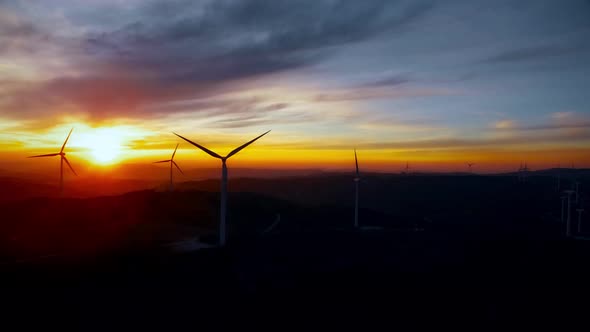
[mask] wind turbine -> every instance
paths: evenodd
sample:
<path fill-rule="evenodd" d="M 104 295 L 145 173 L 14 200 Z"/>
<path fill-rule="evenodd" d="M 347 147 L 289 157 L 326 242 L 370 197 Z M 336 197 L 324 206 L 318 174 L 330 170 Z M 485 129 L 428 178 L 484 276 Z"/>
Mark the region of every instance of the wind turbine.
<path fill-rule="evenodd" d="M 407 161 L 406 164 L 404 174 L 409 175 L 409 168 L 410 170 L 409 164 Z"/>
<path fill-rule="evenodd" d="M 181 174 L 185 175 L 184 174 L 180 167 L 178 166 L 174 160 L 174 157 L 178 148 L 179 144 L 177 144 L 171 157 L 171 159 L 154 162 L 155 163 L 170 163 L 170 179 L 169 190 L 171 193 L 174 189 L 173 178 L 173 166 L 175 166 Z"/>
<path fill-rule="evenodd" d="M 30 156 L 28 158 L 50 157 L 59 156 L 60 156 L 60 196 L 64 195 L 63 194 L 63 166 L 64 160 L 68 166 L 73 173 L 73 174 L 77 176 L 77 173 L 76 173 L 67 159 L 64 150 L 68 141 L 73 130 L 73 128 L 72 128 L 69 133 L 60 150 L 60 152 L 56 153 L 40 155 Z"/>
<path fill-rule="evenodd" d="M 358 228 L 359 225 L 358 220 L 358 212 L 359 192 L 359 186 L 360 178 L 358 162 L 356 151 L 356 149 L 354 149 L 356 172 L 354 180 L 355 184 L 355 205 L 354 224 L 354 228 Z"/>
<path fill-rule="evenodd" d="M 560 191 L 561 183 L 561 166 L 559 163 L 557 173 L 557 189 L 558 193 Z"/>
<path fill-rule="evenodd" d="M 229 154 L 224 157 L 182 136 L 175 133 L 174 134 L 179 137 L 203 151 L 213 157 L 222 160 L 222 172 L 221 191 L 220 214 L 219 239 L 219 245 L 224 246 L 226 242 L 226 221 L 227 199 L 227 184 L 228 178 L 226 162 L 230 157 L 236 154 L 240 151 L 260 138 L 270 132 L 270 130 L 232 150 Z"/>
<path fill-rule="evenodd" d="M 473 163 L 467 163 L 469 171 L 469 173 L 472 173 L 472 166 L 476 164 Z"/>

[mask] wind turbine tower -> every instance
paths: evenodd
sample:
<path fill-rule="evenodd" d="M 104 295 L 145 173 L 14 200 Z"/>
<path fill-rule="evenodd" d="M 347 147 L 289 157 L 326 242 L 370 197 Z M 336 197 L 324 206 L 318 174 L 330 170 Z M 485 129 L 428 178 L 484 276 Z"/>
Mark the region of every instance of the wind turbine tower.
<path fill-rule="evenodd" d="M 559 164 L 557 174 L 557 189 L 558 193 L 560 191 L 561 183 L 561 167 Z"/>
<path fill-rule="evenodd" d="M 222 156 L 182 136 L 175 133 L 174 134 L 179 137 L 213 157 L 221 160 L 222 164 L 221 185 L 220 220 L 219 231 L 219 245 L 223 247 L 226 243 L 226 223 L 227 201 L 227 189 L 228 175 L 226 161 L 228 159 L 260 138 L 270 132 L 270 130 L 249 141 L 231 151 L 227 156 Z"/>
<path fill-rule="evenodd" d="M 354 151 L 355 159 L 356 171 L 354 180 L 355 184 L 355 202 L 354 223 L 354 227 L 357 228 L 359 227 L 358 218 L 359 193 L 359 186 L 360 178 L 358 162 L 356 151 L 356 148 Z"/>
<path fill-rule="evenodd" d="M 179 144 L 177 144 L 171 157 L 171 159 L 154 162 L 155 163 L 170 163 L 170 177 L 169 190 L 171 193 L 174 189 L 173 174 L 173 166 L 175 166 L 181 174 L 185 175 L 184 174 L 180 167 L 178 166 L 174 160 L 175 155 Z"/>
<path fill-rule="evenodd" d="M 468 167 L 469 173 L 472 173 L 472 166 L 476 164 L 473 163 L 467 163 Z"/>
<path fill-rule="evenodd" d="M 60 156 L 60 197 L 64 196 L 63 195 L 63 189 L 64 185 L 63 180 L 63 167 L 64 161 L 73 173 L 73 174 L 77 176 L 77 174 L 74 170 L 69 162 L 66 157 L 66 152 L 64 152 L 67 143 L 73 130 L 73 128 L 72 128 L 66 138 L 60 150 L 60 152 L 56 153 L 40 155 L 37 155 L 28 157 L 28 158 L 51 157 L 56 156 Z"/>

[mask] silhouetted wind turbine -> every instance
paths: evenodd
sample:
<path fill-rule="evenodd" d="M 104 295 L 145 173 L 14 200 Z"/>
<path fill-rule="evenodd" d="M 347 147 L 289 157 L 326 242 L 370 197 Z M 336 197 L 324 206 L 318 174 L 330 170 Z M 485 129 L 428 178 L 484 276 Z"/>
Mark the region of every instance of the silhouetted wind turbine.
<path fill-rule="evenodd" d="M 557 189 L 558 193 L 560 191 L 561 183 L 561 166 L 559 163 L 557 173 Z"/>
<path fill-rule="evenodd" d="M 73 174 L 77 176 L 77 174 L 74 170 L 69 162 L 65 156 L 66 154 L 64 151 L 66 145 L 68 141 L 73 130 L 73 128 L 72 128 L 69 133 L 60 150 L 60 152 L 56 153 L 40 155 L 30 156 L 28 158 L 51 157 L 56 156 L 60 156 L 60 196 L 64 195 L 63 194 L 63 166 L 64 160 L 66 163 L 73 173 Z"/>
<path fill-rule="evenodd" d="M 220 246 L 224 246 L 226 242 L 226 220 L 227 198 L 227 186 L 228 176 L 227 171 L 226 160 L 257 140 L 268 133 L 270 130 L 257 137 L 238 147 L 233 150 L 227 155 L 223 157 L 216 153 L 182 136 L 175 133 L 174 134 L 179 137 L 203 151 L 213 157 L 222 160 L 222 170 L 221 193 L 220 213 L 219 244 Z"/>
<path fill-rule="evenodd" d="M 476 164 L 473 163 L 467 163 L 469 171 L 469 173 L 472 173 L 472 166 Z"/>
<path fill-rule="evenodd" d="M 356 172 L 354 180 L 355 184 L 355 207 L 354 224 L 354 228 L 358 228 L 359 225 L 358 220 L 358 212 L 359 192 L 359 186 L 360 178 L 358 162 L 356 151 L 356 149 L 354 149 Z"/>
<path fill-rule="evenodd" d="M 409 168 L 410 170 L 409 164 L 410 163 L 406 162 L 405 170 L 405 174 L 409 174 Z"/>
<path fill-rule="evenodd" d="M 175 155 L 179 144 L 177 144 L 172 155 L 170 160 L 165 160 L 154 162 L 155 163 L 170 163 L 170 179 L 169 190 L 171 193 L 174 189 L 173 178 L 173 166 L 175 166 L 181 174 L 185 175 L 184 174 L 180 167 L 178 166 L 174 160 Z"/>

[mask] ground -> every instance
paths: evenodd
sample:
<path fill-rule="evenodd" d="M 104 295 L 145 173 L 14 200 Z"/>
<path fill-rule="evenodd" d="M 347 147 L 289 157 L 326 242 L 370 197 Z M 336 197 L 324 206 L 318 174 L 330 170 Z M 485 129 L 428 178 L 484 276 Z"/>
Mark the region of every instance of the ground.
<path fill-rule="evenodd" d="M 337 192 L 332 199 L 326 190 L 305 191 L 306 183 L 262 184 L 250 193 L 241 190 L 250 180 L 237 180 L 230 198 L 230 237 L 229 246 L 178 253 L 165 244 L 199 235 L 204 242 L 215 242 L 217 193 L 190 189 L 172 194 L 148 191 L 103 198 L 57 201 L 41 199 L 3 206 L 6 214 L 19 217 L 18 222 L 4 223 L 4 233 L 22 236 L 12 243 L 27 243 L 36 238 L 43 244 L 24 252 L 22 246 L 7 246 L 4 252 L 2 292 L 5 303 L 11 303 L 6 315 L 23 326 L 33 325 L 69 327 L 85 330 L 199 328 L 207 324 L 270 325 L 276 320 L 291 325 L 323 322 L 329 328 L 385 324 L 392 328 L 404 326 L 438 328 L 451 325 L 494 330 L 520 326 L 528 329 L 556 324 L 560 329 L 584 321 L 589 306 L 582 301 L 590 295 L 589 278 L 590 241 L 565 238 L 560 218 L 560 199 L 550 178 L 540 178 L 523 185 L 511 178 L 463 177 L 436 178 L 419 177 L 390 179 L 406 186 L 390 192 L 389 199 L 396 204 L 378 205 L 384 185 L 366 185 L 360 217 L 363 224 L 383 227 L 375 230 L 357 230 L 352 227 L 352 208 L 345 203 L 347 194 Z M 294 199 L 271 192 L 272 187 L 304 192 Z M 264 232 L 276 219 L 276 214 L 281 214 L 281 221 L 271 232 Z M 63 219 L 39 217 L 59 210 Z M 339 177 L 306 181 L 344 181 Z M 65 212 L 57 207 L 70 206 Z M 41 253 L 55 253 L 46 258 Z"/>

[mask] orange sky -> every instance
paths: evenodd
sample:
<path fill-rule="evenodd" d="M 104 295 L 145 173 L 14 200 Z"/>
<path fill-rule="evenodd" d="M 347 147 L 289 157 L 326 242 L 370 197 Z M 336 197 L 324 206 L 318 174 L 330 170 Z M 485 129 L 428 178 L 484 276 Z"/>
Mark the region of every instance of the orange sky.
<path fill-rule="evenodd" d="M 63 123 L 47 130 L 20 132 L 14 134 L 14 141 L 4 140 L 0 161 L 0 168 L 9 173 L 57 174 L 58 160 L 50 158 L 36 159 L 26 159 L 30 155 L 58 152 L 71 125 L 74 130 L 66 148 L 67 157 L 81 176 L 89 176 L 100 174 L 120 178 L 158 177 L 165 172 L 167 165 L 152 165 L 153 161 L 169 159 L 176 142 L 181 144 L 174 160 L 185 170 L 219 167 L 219 162 L 170 133 L 164 133 L 133 125 L 92 126 L 79 122 Z M 456 146 L 443 146 L 409 143 L 410 148 L 396 147 L 377 147 L 367 143 L 359 144 L 358 151 L 361 171 L 400 172 L 408 161 L 411 171 L 438 172 L 467 171 L 466 162 L 475 163 L 474 170 L 483 173 L 515 170 L 521 162 L 526 162 L 533 170 L 560 166 L 590 167 L 590 149 L 583 146 L 560 148 L 550 146 L 529 148 L 519 146 L 506 148 L 489 145 L 470 147 L 467 141 L 461 146 L 459 141 Z M 284 142 L 281 138 L 282 132 L 275 130 L 230 159 L 228 166 L 241 168 L 280 169 L 319 169 L 345 171 L 352 171 L 354 161 L 352 148 L 336 141 L 315 143 L 311 141 L 301 140 L 300 145 Z M 223 155 L 260 133 L 253 132 L 241 135 L 208 135 L 186 134 L 187 137 Z M 135 165 L 131 169 L 124 165 Z"/>

